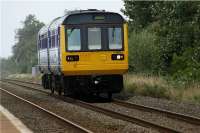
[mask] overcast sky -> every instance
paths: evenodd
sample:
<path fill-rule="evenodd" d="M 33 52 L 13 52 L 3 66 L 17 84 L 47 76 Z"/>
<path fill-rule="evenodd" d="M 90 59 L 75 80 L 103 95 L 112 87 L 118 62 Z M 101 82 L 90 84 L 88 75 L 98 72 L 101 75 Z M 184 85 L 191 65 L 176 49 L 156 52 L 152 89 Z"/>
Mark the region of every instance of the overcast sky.
<path fill-rule="evenodd" d="M 53 19 L 59 16 L 63 15 L 65 9 L 71 10 L 78 9 L 104 9 L 108 11 L 112 11 L 117 12 L 121 14 L 120 9 L 123 8 L 123 1 L 121 0 L 0 0 L 0 5 L 1 9 L 0 13 L 1 15 L 0 26 L 0 40 L 1 46 L 0 57 L 7 57 L 12 55 L 12 47 L 15 43 L 15 33 L 16 29 L 22 27 L 22 22 L 28 14 L 34 14 L 38 20 L 39 19 L 42 22 L 47 23 Z"/>

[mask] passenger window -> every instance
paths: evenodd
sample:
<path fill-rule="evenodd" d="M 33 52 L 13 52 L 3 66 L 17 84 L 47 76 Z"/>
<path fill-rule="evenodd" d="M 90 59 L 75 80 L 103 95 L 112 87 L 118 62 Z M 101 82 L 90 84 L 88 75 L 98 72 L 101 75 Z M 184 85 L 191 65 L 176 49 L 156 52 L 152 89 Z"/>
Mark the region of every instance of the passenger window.
<path fill-rule="evenodd" d="M 42 40 L 40 40 L 40 49 L 42 49 Z"/>
<path fill-rule="evenodd" d="M 57 35 L 55 35 L 55 47 L 58 47 Z"/>
<path fill-rule="evenodd" d="M 67 29 L 67 46 L 68 50 L 80 50 L 81 48 L 81 40 L 80 33 L 80 29 L 70 28 L 72 29 Z"/>
<path fill-rule="evenodd" d="M 44 34 L 40 36 L 40 49 L 46 49 L 47 47 L 48 39 L 47 38 L 47 34 Z"/>
<path fill-rule="evenodd" d="M 91 49 L 101 49 L 101 30 L 102 29 L 98 28 L 94 27 L 96 28 L 88 28 L 88 48 Z"/>
<path fill-rule="evenodd" d="M 42 41 L 42 49 L 48 48 L 47 47 L 47 38 L 43 38 Z"/>
<path fill-rule="evenodd" d="M 113 27 L 114 28 L 108 28 L 109 40 L 109 49 L 122 49 L 122 33 L 121 28 L 117 28 Z"/>
<path fill-rule="evenodd" d="M 51 36 L 51 47 L 54 48 L 55 46 L 55 35 Z"/>

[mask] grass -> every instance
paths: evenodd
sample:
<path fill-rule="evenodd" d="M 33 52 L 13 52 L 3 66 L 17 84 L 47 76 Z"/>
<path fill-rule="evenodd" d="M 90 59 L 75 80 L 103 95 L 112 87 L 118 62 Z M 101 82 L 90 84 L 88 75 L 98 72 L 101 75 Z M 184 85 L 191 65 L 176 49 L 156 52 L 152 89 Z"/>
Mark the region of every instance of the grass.
<path fill-rule="evenodd" d="M 134 95 L 151 96 L 149 97 L 162 98 L 169 99 L 179 101 L 190 101 L 196 103 L 200 103 L 200 83 L 194 83 L 186 85 L 183 85 L 174 81 L 170 81 L 170 82 L 163 77 L 155 76 L 151 76 L 143 74 L 128 74 L 124 76 L 125 90 L 125 91 L 130 93 L 134 93 Z"/>
<path fill-rule="evenodd" d="M 41 80 L 41 76 L 39 73 L 38 75 L 33 77 L 31 74 L 11 74 L 13 75 L 9 75 L 8 78 L 21 79 L 27 81 L 37 82 Z"/>

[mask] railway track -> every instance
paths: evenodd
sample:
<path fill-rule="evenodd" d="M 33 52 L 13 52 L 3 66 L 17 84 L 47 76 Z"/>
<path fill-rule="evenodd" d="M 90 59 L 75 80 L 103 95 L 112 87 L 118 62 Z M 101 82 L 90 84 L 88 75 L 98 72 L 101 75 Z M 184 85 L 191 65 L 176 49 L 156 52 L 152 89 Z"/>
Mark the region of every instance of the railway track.
<path fill-rule="evenodd" d="M 56 119 L 61 121 L 67 124 L 68 125 L 69 125 L 75 129 L 75 131 L 86 133 L 93 133 L 93 132 L 77 124 L 76 124 L 69 120 L 50 111 L 34 103 L 19 96 L 15 95 L 15 94 L 8 91 L 4 89 L 0 88 L 0 91 L 2 91 L 7 94 L 8 94 L 13 97 L 17 98 L 17 99 L 29 104 L 29 105 L 33 106 L 38 109 L 48 114 L 49 115 L 50 115 Z"/>
<path fill-rule="evenodd" d="M 28 81 L 24 81 L 13 79 L 4 79 L 6 80 L 19 82 L 24 83 L 36 85 L 42 85 L 42 84 Z"/>
<path fill-rule="evenodd" d="M 128 108 L 141 110 L 151 112 L 155 112 L 164 114 L 169 117 L 175 119 L 182 120 L 180 121 L 185 121 L 185 122 L 197 125 L 200 125 L 200 118 L 195 117 L 187 115 L 174 112 L 173 112 L 166 110 L 155 108 L 146 106 L 133 103 L 124 102 L 116 99 L 114 99 L 113 102 L 115 104 L 126 107 Z"/>
<path fill-rule="evenodd" d="M 58 98 L 67 102 L 73 102 L 73 104 L 75 104 L 85 108 L 90 109 L 97 112 L 105 114 L 114 118 L 120 119 L 126 121 L 140 125 L 146 127 L 154 128 L 160 131 L 165 132 L 180 132 L 180 131 L 159 125 L 154 123 L 139 119 L 135 118 L 119 113 L 99 107 L 96 106 L 92 104 L 77 100 L 75 100 L 71 98 L 62 96 L 52 95 L 54 97 Z M 127 107 L 128 108 L 134 108 L 141 109 L 147 111 L 153 111 L 151 110 L 161 113 L 168 113 L 169 111 L 166 112 L 162 110 L 162 112 L 160 109 L 150 108 L 145 106 L 139 105 L 134 105 L 134 104 L 121 101 L 117 100 L 114 100 L 113 103 L 116 104 Z M 187 116 L 182 114 L 178 114 L 178 116 L 176 116 L 174 115 L 178 113 L 170 112 L 172 114 L 166 114 L 174 118 L 184 120 L 191 123 L 195 124 L 199 124 L 199 120 L 200 119 L 189 116 Z M 38 89 L 28 86 L 16 83 L 17 82 L 32 84 L 35 84 L 31 82 L 26 82 L 15 80 L 11 80 L 16 82 L 14 83 L 7 80 L 7 82 L 20 86 L 28 88 L 34 90 L 40 91 L 40 92 L 49 94 L 50 93 L 44 90 Z M 179 118 L 179 116 L 182 116 L 182 118 Z"/>
<path fill-rule="evenodd" d="M 169 117 L 175 119 L 181 120 L 186 122 L 189 123 L 197 125 L 200 125 L 200 118 L 195 117 L 184 114 L 174 112 L 166 110 L 153 107 L 152 107 L 141 105 L 134 103 L 125 102 L 117 99 L 113 99 L 112 102 L 115 104 L 126 107 L 128 108 L 141 110 L 151 112 L 155 112 L 164 114 Z M 14 80 L 13 79 L 10 81 L 14 81 L 18 82 L 31 84 L 36 85 L 40 85 L 42 84 L 30 82 L 26 81 Z"/>

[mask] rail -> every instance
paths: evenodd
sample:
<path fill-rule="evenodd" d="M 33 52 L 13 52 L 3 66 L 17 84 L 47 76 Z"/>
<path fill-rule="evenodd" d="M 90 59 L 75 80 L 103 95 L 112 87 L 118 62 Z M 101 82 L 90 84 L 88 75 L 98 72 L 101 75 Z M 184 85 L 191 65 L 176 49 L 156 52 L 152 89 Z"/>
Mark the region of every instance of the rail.
<path fill-rule="evenodd" d="M 68 124 L 82 132 L 89 133 L 93 133 L 93 132 L 75 123 L 74 123 L 71 121 L 56 114 L 50 111 L 45 109 L 38 105 L 23 98 L 14 94 L 15 93 L 12 93 L 4 89 L 0 88 L 0 90 L 20 100 L 33 106 L 40 110 L 45 111 L 43 112 L 47 113 L 55 118 L 60 120 Z"/>
<path fill-rule="evenodd" d="M 50 95 L 56 98 L 60 99 L 64 101 L 72 103 L 82 107 L 85 108 L 101 113 L 114 118 L 122 120 L 136 124 L 137 124 L 144 127 L 157 129 L 157 130 L 168 133 L 169 132 L 171 132 L 176 133 L 181 132 L 174 129 L 160 125 L 144 120 L 132 117 L 113 111 L 99 107 L 96 106 L 92 104 L 88 103 L 75 99 L 67 97 L 55 95 Z M 38 89 L 28 86 L 15 83 L 11 82 L 7 80 L 8 83 L 14 84 L 19 86 L 28 88 L 30 89 L 39 91 L 43 93 L 49 94 L 50 93 L 44 90 Z"/>

